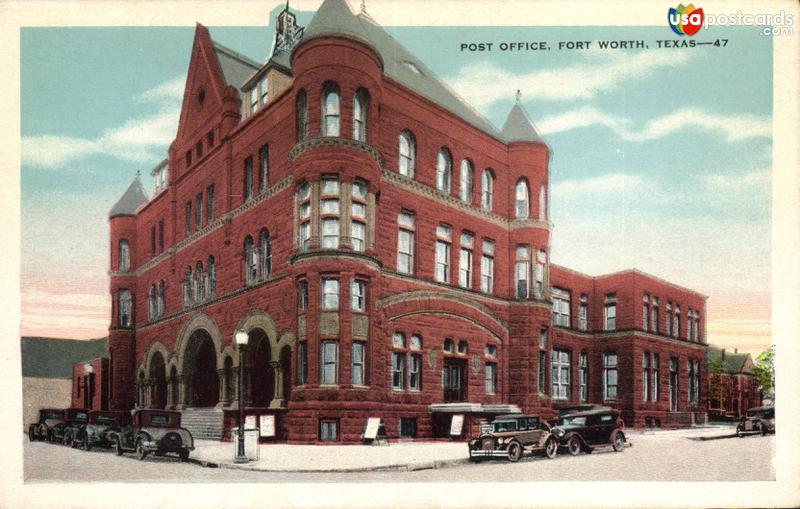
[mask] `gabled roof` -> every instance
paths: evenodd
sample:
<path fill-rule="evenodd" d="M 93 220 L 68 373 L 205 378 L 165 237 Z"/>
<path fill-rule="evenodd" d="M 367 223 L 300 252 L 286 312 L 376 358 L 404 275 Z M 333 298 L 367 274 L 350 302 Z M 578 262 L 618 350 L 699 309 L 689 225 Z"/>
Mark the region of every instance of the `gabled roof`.
<path fill-rule="evenodd" d="M 723 362 L 722 368 L 724 373 L 729 374 L 752 374 L 749 364 L 753 362 L 747 363 L 750 358 L 750 354 L 746 353 L 736 353 L 713 347 L 709 347 L 706 351 L 706 361 L 708 365 L 718 359 L 722 358 Z"/>
<path fill-rule="evenodd" d="M 34 337 L 22 337 L 21 344 L 22 377 L 71 379 L 72 375 L 72 368 L 75 363 L 107 356 L 107 339 L 79 340 Z"/>
<path fill-rule="evenodd" d="M 524 108 L 518 100 L 511 110 L 501 131 L 501 135 L 505 141 L 509 143 L 522 141 L 531 142 L 545 143 L 537 131 Z"/>
<path fill-rule="evenodd" d="M 136 210 L 142 205 L 148 202 L 148 198 L 143 187 L 138 175 L 137 176 L 123 195 L 119 200 L 112 208 L 109 214 L 109 218 L 121 216 L 128 216 L 135 215 Z"/>
<path fill-rule="evenodd" d="M 223 74 L 226 84 L 234 86 L 238 91 L 252 75 L 252 74 L 260 69 L 261 65 L 249 58 L 237 52 L 218 43 L 213 42 L 213 46 Z"/>

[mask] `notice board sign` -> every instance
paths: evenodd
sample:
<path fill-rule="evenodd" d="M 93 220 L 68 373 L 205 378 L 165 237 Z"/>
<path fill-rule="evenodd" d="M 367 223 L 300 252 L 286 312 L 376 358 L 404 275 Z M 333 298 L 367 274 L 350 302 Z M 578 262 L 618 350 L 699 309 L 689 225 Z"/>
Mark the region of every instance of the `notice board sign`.
<path fill-rule="evenodd" d="M 452 436 L 461 436 L 463 426 L 464 416 L 463 414 L 456 414 L 452 416 L 450 434 Z"/>
<path fill-rule="evenodd" d="M 367 421 L 366 428 L 363 437 L 364 439 L 375 440 L 377 436 L 381 423 L 381 419 L 377 417 L 370 417 Z"/>
<path fill-rule="evenodd" d="M 256 419 L 256 415 L 248 415 L 246 416 L 245 417 L 245 421 L 244 426 L 245 430 L 253 430 L 257 429 Z"/>
<path fill-rule="evenodd" d="M 270 414 L 264 414 L 259 416 L 259 425 L 260 423 L 259 433 L 261 437 L 275 437 L 275 416 Z"/>

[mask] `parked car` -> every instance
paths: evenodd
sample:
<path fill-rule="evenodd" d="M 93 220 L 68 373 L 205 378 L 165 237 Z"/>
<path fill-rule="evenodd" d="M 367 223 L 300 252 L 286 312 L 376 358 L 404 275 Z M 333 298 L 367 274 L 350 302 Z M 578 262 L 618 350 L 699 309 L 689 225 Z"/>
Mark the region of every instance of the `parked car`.
<path fill-rule="evenodd" d="M 183 462 L 189 458 L 190 451 L 194 449 L 193 438 L 189 431 L 181 427 L 181 413 L 173 411 L 149 410 L 137 410 L 133 415 L 132 420 L 115 434 L 116 455 L 121 455 L 125 452 L 135 452 L 139 460 L 143 460 L 148 454 L 152 453 L 157 456 L 164 455 L 168 453 L 177 453 Z"/>
<path fill-rule="evenodd" d="M 479 436 L 469 441 L 468 446 L 470 460 L 478 461 L 488 457 L 506 457 L 509 461 L 516 462 L 526 453 L 542 453 L 549 458 L 553 458 L 557 455 L 558 444 L 556 438 L 551 435 L 551 431 L 548 424 L 540 420 L 539 416 L 513 414 L 496 417 L 490 424 L 482 426 L 481 432 Z"/>
<path fill-rule="evenodd" d="M 596 404 L 576 404 L 578 405 L 563 407 L 559 409 L 558 420 L 566 415 L 581 412 L 592 410 L 605 409 L 611 409 L 610 407 L 602 405 Z"/>
<path fill-rule="evenodd" d="M 63 421 L 54 425 L 50 437 L 51 442 L 59 442 L 65 445 L 71 446 L 76 431 L 88 421 L 88 410 L 79 408 L 69 408 L 65 410 L 65 416 Z"/>
<path fill-rule="evenodd" d="M 38 418 L 36 422 L 29 425 L 28 432 L 29 441 L 45 440 L 52 441 L 52 433 L 53 427 L 64 422 L 66 411 L 63 409 L 39 409 Z"/>
<path fill-rule="evenodd" d="M 88 422 L 79 427 L 74 433 L 73 447 L 80 447 L 84 450 L 88 451 L 95 446 L 110 448 L 116 444 L 116 439 L 117 435 L 122 428 L 130 423 L 131 415 L 129 412 L 119 411 L 93 411 L 89 413 Z"/>
<path fill-rule="evenodd" d="M 558 440 L 560 446 L 566 448 L 571 455 L 577 455 L 582 451 L 591 453 L 595 447 L 612 446 L 614 450 L 618 452 L 623 450 L 627 442 L 624 432 L 624 426 L 618 410 L 604 407 L 568 414 L 560 418 L 556 426 L 552 429 L 552 433 Z"/>
<path fill-rule="evenodd" d="M 742 418 L 736 429 L 736 433 L 740 438 L 750 434 L 760 434 L 764 435 L 775 432 L 775 412 L 773 406 L 762 406 L 749 409 Z"/>

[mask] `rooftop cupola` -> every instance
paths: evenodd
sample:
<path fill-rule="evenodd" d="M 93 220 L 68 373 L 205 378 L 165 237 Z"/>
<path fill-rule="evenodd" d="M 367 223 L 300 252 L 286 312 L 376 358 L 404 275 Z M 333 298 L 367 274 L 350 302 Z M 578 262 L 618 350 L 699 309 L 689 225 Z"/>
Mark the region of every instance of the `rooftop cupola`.
<path fill-rule="evenodd" d="M 138 208 L 149 201 L 137 172 L 137 175 L 123 195 L 112 208 L 109 214 L 110 219 L 115 217 L 124 216 L 134 216 Z"/>
<path fill-rule="evenodd" d="M 515 105 L 512 108 L 506 120 L 501 132 L 502 137 L 506 143 L 519 142 L 535 142 L 547 145 L 538 132 L 534 124 L 521 103 L 521 93 L 518 89 Z"/>
<path fill-rule="evenodd" d="M 275 22 L 275 39 L 273 47 L 272 55 L 268 60 L 276 59 L 288 63 L 288 56 L 292 49 L 304 34 L 304 27 L 298 25 L 296 21 L 296 15 L 289 10 L 289 1 L 287 0 L 286 6 L 277 16 Z"/>

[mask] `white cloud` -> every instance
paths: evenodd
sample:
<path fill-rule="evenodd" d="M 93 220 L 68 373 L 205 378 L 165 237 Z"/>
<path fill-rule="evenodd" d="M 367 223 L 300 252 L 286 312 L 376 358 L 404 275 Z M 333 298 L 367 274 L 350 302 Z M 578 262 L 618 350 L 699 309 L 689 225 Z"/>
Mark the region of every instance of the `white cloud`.
<path fill-rule="evenodd" d="M 551 185 L 551 192 L 553 202 L 575 198 L 588 199 L 598 195 L 602 195 L 606 196 L 610 193 L 619 192 L 629 192 L 640 191 L 646 185 L 646 180 L 640 175 L 616 173 L 613 173 L 587 179 L 579 180 L 567 180 L 558 182 Z"/>
<path fill-rule="evenodd" d="M 48 169 L 57 168 L 85 157 L 101 154 L 137 163 L 148 164 L 163 158 L 169 143 L 174 139 L 180 114 L 180 101 L 183 89 L 177 85 L 184 78 L 177 78 L 161 84 L 145 92 L 140 96 L 142 100 L 161 103 L 161 108 L 156 113 L 128 120 L 120 126 L 107 129 L 98 137 L 94 139 L 77 138 L 68 136 L 45 135 L 22 137 L 22 164 Z"/>
<path fill-rule="evenodd" d="M 625 132 L 625 126 L 629 123 L 628 119 L 608 114 L 601 111 L 593 107 L 587 106 L 576 109 L 567 111 L 563 113 L 549 116 L 536 123 L 542 135 L 553 134 L 572 130 L 577 128 L 588 127 L 594 125 L 603 125 L 617 132 Z"/>
<path fill-rule="evenodd" d="M 524 99 L 559 100 L 592 99 L 600 93 L 613 90 L 622 84 L 647 78 L 660 68 L 681 66 L 690 60 L 690 52 L 675 52 L 643 51 L 633 54 L 612 54 L 591 50 L 585 54 L 587 60 L 572 66 L 539 70 L 523 74 L 513 74 L 491 62 L 482 62 L 462 68 L 454 79 L 447 80 L 459 94 L 471 104 L 479 108 L 487 106 L 499 100 L 509 100 L 517 89 L 522 90 Z"/>
<path fill-rule="evenodd" d="M 728 191 L 738 190 L 751 192 L 755 188 L 762 188 L 769 185 L 771 181 L 771 171 L 767 169 L 762 169 L 749 172 L 742 174 L 717 174 L 705 175 L 698 177 L 701 181 L 711 187 Z"/>

